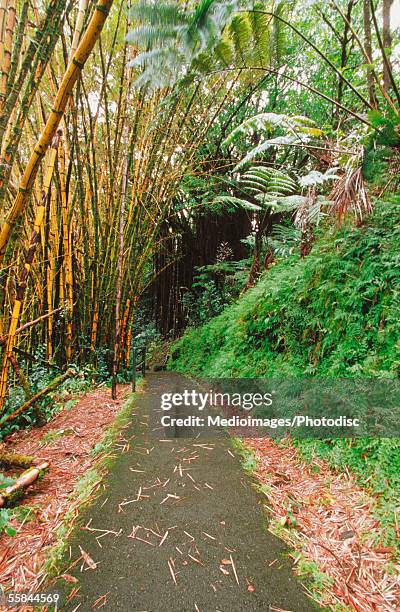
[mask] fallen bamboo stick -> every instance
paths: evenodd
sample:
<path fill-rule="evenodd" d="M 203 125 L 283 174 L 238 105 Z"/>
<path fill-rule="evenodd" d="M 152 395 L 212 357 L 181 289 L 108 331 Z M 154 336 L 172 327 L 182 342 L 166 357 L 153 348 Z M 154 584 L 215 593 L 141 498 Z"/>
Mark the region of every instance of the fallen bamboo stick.
<path fill-rule="evenodd" d="M 30 468 L 21 475 L 14 484 L 6 488 L 0 496 L 0 508 L 12 503 L 20 497 L 21 497 L 25 489 L 35 482 L 49 467 L 49 462 L 44 462 L 37 466 Z"/>
<path fill-rule="evenodd" d="M 62 306 L 51 311 L 35 319 L 24 324 L 17 328 L 15 333 L 16 335 L 32 326 L 33 326 L 60 312 L 66 308 Z M 4 346 L 7 340 L 7 336 L 0 336 L 0 346 Z"/>
<path fill-rule="evenodd" d="M 17 417 L 21 413 L 30 408 L 33 404 L 44 396 L 48 393 L 52 391 L 60 384 L 66 380 L 67 378 L 76 376 L 78 374 L 73 370 L 68 370 L 65 374 L 53 380 L 53 381 L 49 386 L 42 390 L 32 397 L 12 413 L 4 417 L 0 421 L 0 427 L 5 423 Z"/>

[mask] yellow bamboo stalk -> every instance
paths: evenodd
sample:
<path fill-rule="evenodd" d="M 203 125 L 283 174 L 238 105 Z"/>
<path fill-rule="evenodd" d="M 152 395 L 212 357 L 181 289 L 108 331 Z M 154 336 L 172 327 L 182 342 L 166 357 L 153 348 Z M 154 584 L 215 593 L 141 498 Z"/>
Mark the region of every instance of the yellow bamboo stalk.
<path fill-rule="evenodd" d="M 132 331 L 130 326 L 128 329 L 128 331 L 126 337 L 126 348 L 125 352 L 126 356 L 126 366 L 129 367 L 130 360 L 131 344 L 131 339 Z"/>
<path fill-rule="evenodd" d="M 46 151 L 49 146 L 62 118 L 70 95 L 75 83 L 85 64 L 100 34 L 114 0 L 99 0 L 87 29 L 79 44 L 78 48 L 66 70 L 50 113 L 43 131 L 30 157 L 19 185 L 19 190 L 8 216 L 1 229 L 0 236 L 0 264 L 3 259 L 9 239 L 16 221 L 26 206 L 30 192 L 37 174 L 40 163 Z"/>
<path fill-rule="evenodd" d="M 5 21 L 7 5 L 7 0 L 0 0 L 0 66 L 4 65 L 3 64 L 4 58 L 4 45 L 5 25 Z"/>
<path fill-rule="evenodd" d="M 99 314 L 98 310 L 98 306 L 96 303 L 95 307 L 92 324 L 91 337 L 91 345 L 90 349 L 93 353 L 95 351 L 95 347 L 97 336 L 98 324 Z"/>
<path fill-rule="evenodd" d="M 126 351 L 125 340 L 127 328 L 127 324 L 129 319 L 130 314 L 130 310 L 131 300 L 128 298 L 126 302 L 123 318 L 121 325 L 120 353 L 119 357 L 121 363 L 125 354 L 126 357 Z"/>
<path fill-rule="evenodd" d="M 61 137 L 59 144 L 58 156 L 59 162 L 60 185 L 61 191 L 61 206 L 63 237 L 63 265 L 64 271 L 65 293 L 67 308 L 66 333 L 66 351 L 67 361 L 70 362 L 72 355 L 73 331 L 72 325 L 73 309 L 73 280 L 72 257 L 72 250 L 70 236 L 70 229 L 68 219 L 68 206 L 66 190 L 65 161 L 65 154 L 64 141 Z"/>
<path fill-rule="evenodd" d="M 56 266 L 56 255 L 58 252 L 58 229 L 57 220 L 56 197 L 56 192 L 53 188 L 50 195 L 49 222 L 48 258 L 47 277 L 47 308 L 49 313 L 53 311 L 53 290 Z M 53 356 L 53 315 L 48 317 L 47 326 L 47 356 L 48 360 L 51 360 Z"/>
<path fill-rule="evenodd" d="M 88 3 L 88 0 L 80 0 L 78 10 L 77 16 L 74 33 L 72 42 L 71 51 L 71 56 L 72 58 L 77 49 L 79 41 L 83 26 L 84 18 Z"/>
<path fill-rule="evenodd" d="M 12 43 L 16 20 L 16 7 L 15 0 L 8 0 L 7 23 L 5 33 L 3 55 L 3 61 L 1 67 L 0 92 L 0 112 L 4 104 L 7 87 L 8 76 L 10 71 L 12 48 Z"/>
<path fill-rule="evenodd" d="M 4 353 L 3 362 L 0 380 L 0 411 L 3 406 L 7 390 L 7 386 L 9 366 L 16 340 L 16 331 L 19 323 L 27 282 L 32 265 L 44 218 L 47 197 L 52 179 L 57 154 L 59 133 L 53 139 L 52 146 L 49 152 L 46 171 L 44 176 L 42 196 L 36 212 L 33 229 L 25 262 L 17 288 L 6 345 Z"/>

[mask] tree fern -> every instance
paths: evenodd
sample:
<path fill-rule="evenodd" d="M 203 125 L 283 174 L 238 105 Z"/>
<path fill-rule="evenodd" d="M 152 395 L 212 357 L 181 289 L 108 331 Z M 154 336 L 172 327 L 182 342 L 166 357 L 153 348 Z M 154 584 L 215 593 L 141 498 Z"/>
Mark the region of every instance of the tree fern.
<path fill-rule="evenodd" d="M 265 7 L 263 2 L 251 2 L 247 0 L 201 0 L 193 11 L 184 7 L 178 2 L 162 2 L 138 0 L 131 11 L 131 17 L 135 25 L 127 37 L 128 42 L 136 45 L 142 51 L 131 65 L 142 70 L 139 81 L 155 87 L 172 84 L 189 71 L 207 73 L 222 67 L 265 66 L 271 65 L 271 52 L 277 51 L 277 45 L 272 43 L 273 38 L 272 27 L 273 19 L 260 10 Z M 242 10 L 251 5 L 250 11 Z"/>
<path fill-rule="evenodd" d="M 134 67 L 141 67 L 140 83 L 144 83 L 153 87 L 171 85 L 188 70 L 194 61 L 203 53 L 207 51 L 212 51 L 220 40 L 223 29 L 230 20 L 239 6 L 239 0 L 201 0 L 194 10 L 187 10 L 178 2 L 161 2 L 138 0 L 130 12 L 131 18 L 136 25 L 127 35 L 127 41 L 137 46 L 143 50 L 130 65 Z"/>
<path fill-rule="evenodd" d="M 275 130 L 280 130 L 285 132 L 285 134 L 270 138 L 265 140 L 255 147 L 251 149 L 241 161 L 235 167 L 236 172 L 260 155 L 273 146 L 301 145 L 307 143 L 311 138 L 315 138 L 322 135 L 324 132 L 315 126 L 315 122 L 304 116 L 290 116 L 285 114 L 269 113 L 258 113 L 252 117 L 248 118 L 233 130 L 228 136 L 222 144 L 226 147 L 232 145 L 241 137 L 247 137 L 259 134 L 263 132 L 270 134 Z"/>

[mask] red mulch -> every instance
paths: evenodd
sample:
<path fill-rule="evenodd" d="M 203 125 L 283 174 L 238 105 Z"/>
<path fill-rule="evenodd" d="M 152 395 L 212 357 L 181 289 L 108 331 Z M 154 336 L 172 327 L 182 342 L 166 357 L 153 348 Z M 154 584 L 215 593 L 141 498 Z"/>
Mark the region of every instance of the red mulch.
<path fill-rule="evenodd" d="M 387 566 L 392 559 L 392 550 L 377 543 L 382 529 L 373 515 L 373 500 L 356 484 L 349 472 L 335 473 L 321 460 L 315 458 L 312 466 L 302 462 L 295 448 L 289 443 L 283 447 L 266 438 L 259 439 L 247 438 L 244 443 L 254 451 L 259 462 L 255 475 L 271 492 L 267 492 L 268 506 L 273 516 L 283 526 L 293 524 L 285 533 L 296 549 L 300 548 L 305 558 L 316 563 L 321 570 L 333 579 L 332 587 L 326 588 L 321 594 L 324 605 L 344 604 L 359 612 L 383 611 L 394 612 L 400 609 L 400 566 L 394 564 L 390 573 Z"/>
<path fill-rule="evenodd" d="M 35 460 L 46 460 L 50 462 L 50 470 L 29 489 L 20 505 L 35 508 L 34 519 L 30 516 L 26 523 L 16 523 L 17 534 L 13 537 L 0 536 L 0 585 L 13 591 L 33 591 L 38 588 L 44 579 L 42 568 L 47 551 L 56 541 L 56 530 L 60 525 L 66 512 L 71 509 L 71 502 L 69 498 L 77 481 L 99 459 L 90 456 L 91 449 L 102 438 L 104 431 L 120 410 L 127 396 L 129 387 L 120 386 L 118 390 L 118 400 L 112 400 L 109 388 L 100 388 L 88 393 L 70 410 L 64 409 L 43 427 L 15 432 L 7 439 L 5 446 L 7 450 L 35 456 Z M 50 432 L 62 432 L 56 439 L 42 441 L 43 437 Z"/>

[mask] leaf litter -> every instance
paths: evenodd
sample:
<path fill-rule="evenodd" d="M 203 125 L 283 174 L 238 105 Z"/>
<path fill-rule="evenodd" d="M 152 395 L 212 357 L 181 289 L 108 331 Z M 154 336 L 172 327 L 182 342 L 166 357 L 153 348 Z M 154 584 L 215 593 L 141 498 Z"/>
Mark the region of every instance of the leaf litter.
<path fill-rule="evenodd" d="M 9 436 L 5 443 L 7 450 L 18 453 L 33 455 L 38 460 L 47 459 L 50 463 L 50 469 L 42 480 L 38 481 L 34 489 L 30 490 L 19 505 L 25 507 L 33 504 L 39 509 L 30 520 L 16 526 L 18 530 L 15 536 L 10 537 L 5 534 L 1 535 L 0 582 L 6 589 L 17 591 L 37 591 L 45 579 L 43 566 L 49 549 L 57 542 L 57 532 L 68 510 L 73 519 L 68 523 L 71 528 L 81 503 L 70 498 L 76 483 L 99 459 L 101 455 L 93 456 L 92 449 L 101 439 L 105 429 L 112 423 L 122 407 L 130 390 L 129 385 L 119 385 L 119 400 L 111 400 L 110 389 L 100 388 L 87 392 L 70 410 L 63 409 L 48 423 L 42 427 L 18 431 Z M 69 430 L 71 435 L 59 437 L 56 445 L 45 445 L 42 440 L 47 433 L 61 430 Z M 92 496 L 94 497 L 102 484 L 100 479 L 93 487 Z"/>
<path fill-rule="evenodd" d="M 382 529 L 373 514 L 374 499 L 358 486 L 348 470 L 340 473 L 333 472 L 321 459 L 313 459 L 314 466 L 302 462 L 295 447 L 289 442 L 281 447 L 268 438 L 247 438 L 243 441 L 255 454 L 258 463 L 254 475 L 264 487 L 264 493 L 268 500 L 268 508 L 278 523 L 285 528 L 285 538 L 296 550 L 300 549 L 302 554 L 295 558 L 295 571 L 301 556 L 315 564 L 332 579 L 332 585 L 325 584 L 319 593 L 320 601 L 326 606 L 345 605 L 358 612 L 369 612 L 374 609 L 383 612 L 394 612 L 400 609 L 400 566 L 393 557 L 391 547 L 383 547 L 376 544 Z"/>

